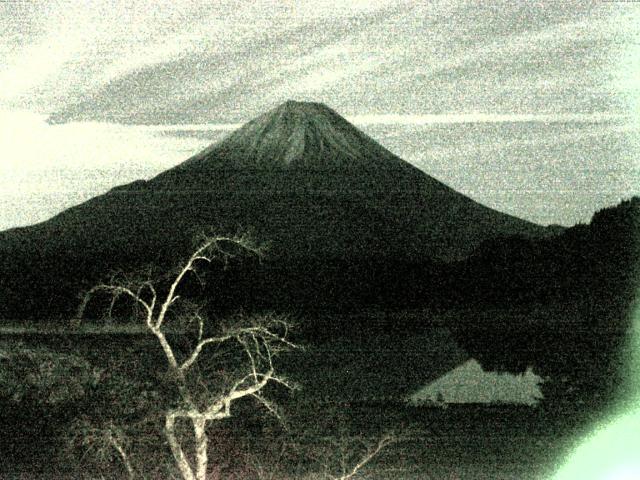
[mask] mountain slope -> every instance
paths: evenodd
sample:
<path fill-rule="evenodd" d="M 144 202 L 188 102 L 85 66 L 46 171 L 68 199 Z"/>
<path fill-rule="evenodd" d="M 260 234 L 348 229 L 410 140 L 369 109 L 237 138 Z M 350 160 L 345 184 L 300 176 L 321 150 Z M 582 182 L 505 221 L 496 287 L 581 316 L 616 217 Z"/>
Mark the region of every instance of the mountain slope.
<path fill-rule="evenodd" d="M 251 226 L 258 227 L 267 222 L 287 224 L 319 241 L 315 248 L 326 243 L 328 220 L 337 229 L 331 237 L 348 239 L 334 251 L 322 251 L 322 255 L 339 256 L 355 252 L 349 247 L 362 242 L 366 255 L 371 246 L 368 242 L 379 243 L 386 238 L 383 251 L 420 258 L 425 256 L 444 261 L 465 257 L 486 239 L 504 235 L 520 234 L 536 236 L 545 234 L 546 230 L 536 225 L 489 209 L 456 192 L 397 157 L 324 105 L 315 103 L 287 102 L 250 122 L 219 143 L 211 146 L 180 165 L 147 182 L 143 191 L 183 197 L 197 192 L 205 196 L 216 196 L 216 204 L 228 204 L 227 211 L 242 210 L 239 216 L 245 218 L 254 212 L 258 218 L 251 218 Z M 281 238 L 284 229 L 266 227 L 265 238 Z M 280 243 L 290 249 L 291 241 L 285 235 Z M 350 231 L 367 240 L 359 242 Z M 393 248 L 396 241 L 404 245 L 400 248 Z"/>
<path fill-rule="evenodd" d="M 386 271 L 403 263 L 419 264 L 464 258 L 487 239 L 516 234 L 538 237 L 547 233 L 544 228 L 484 207 L 441 183 L 392 154 L 326 106 L 313 103 L 288 102 L 250 122 L 232 134 L 179 165 L 150 180 L 124 185 L 60 214 L 46 222 L 31 227 L 11 230 L 0 234 L 0 288 L 7 301 L 0 316 L 40 316 L 68 310 L 68 296 L 73 296 L 81 281 L 92 282 L 109 271 L 133 268 L 147 263 L 170 264 L 190 250 L 193 236 L 203 231 L 228 233 L 249 229 L 257 239 L 271 242 L 270 265 L 279 270 L 278 282 L 288 278 L 291 284 L 306 280 L 313 289 L 314 275 L 328 277 L 327 286 L 346 281 L 366 291 L 374 271 Z M 350 273 L 360 278 L 347 278 L 338 271 L 357 265 Z"/>

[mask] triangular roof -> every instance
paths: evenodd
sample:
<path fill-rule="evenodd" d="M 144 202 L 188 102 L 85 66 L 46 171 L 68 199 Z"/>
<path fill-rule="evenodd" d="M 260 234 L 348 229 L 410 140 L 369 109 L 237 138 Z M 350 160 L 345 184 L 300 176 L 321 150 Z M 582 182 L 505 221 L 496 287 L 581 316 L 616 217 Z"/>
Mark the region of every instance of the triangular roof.
<path fill-rule="evenodd" d="M 516 375 L 505 372 L 486 372 L 476 359 L 470 359 L 436 380 L 419 389 L 408 397 L 408 402 L 416 405 L 433 403 L 437 404 L 448 403 L 502 403 L 534 405 L 540 401 L 543 397 L 540 387 L 542 379 L 529 368 L 522 374 Z"/>

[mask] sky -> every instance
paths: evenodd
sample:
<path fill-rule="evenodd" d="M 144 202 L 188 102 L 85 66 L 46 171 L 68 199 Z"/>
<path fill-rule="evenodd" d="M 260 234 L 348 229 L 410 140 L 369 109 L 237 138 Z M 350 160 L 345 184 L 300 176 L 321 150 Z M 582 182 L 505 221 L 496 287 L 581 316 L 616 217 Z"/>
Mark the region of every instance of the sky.
<path fill-rule="evenodd" d="M 186 159 L 236 126 L 288 99 L 320 101 L 335 109 L 395 153 L 445 183 L 488 206 L 543 224 L 587 222 L 594 211 L 640 192 L 640 3 L 597 0 L 514 2 L 509 0 L 385 1 L 121 1 L 117 0 L 25 2 L 4 0 L 0 6 L 0 229 L 42 221 L 60 211 L 135 178 L 148 178 Z"/>

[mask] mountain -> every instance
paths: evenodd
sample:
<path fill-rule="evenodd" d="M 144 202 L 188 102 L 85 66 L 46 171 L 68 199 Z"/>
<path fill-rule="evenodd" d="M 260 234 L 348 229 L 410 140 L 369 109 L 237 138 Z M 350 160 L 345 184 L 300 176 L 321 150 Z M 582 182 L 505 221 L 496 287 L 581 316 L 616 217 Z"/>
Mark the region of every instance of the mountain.
<path fill-rule="evenodd" d="M 246 230 L 259 240 L 271 243 L 267 264 L 256 277 L 267 283 L 272 296 L 296 298 L 301 288 L 310 299 L 324 295 L 350 302 L 349 295 L 371 291 L 372 281 L 381 289 L 394 284 L 403 291 L 408 286 L 398 280 L 409 265 L 428 269 L 437 264 L 465 258 L 488 240 L 511 235 L 538 237 L 551 233 L 545 228 L 487 208 L 457 192 L 394 155 L 323 104 L 289 101 L 247 123 L 218 143 L 148 181 L 140 180 L 117 188 L 70 209 L 41 224 L 0 233 L 0 296 L 7 299 L 0 307 L 0 317 L 9 318 L 64 316 L 68 313 L 78 291 L 109 272 L 132 269 L 150 263 L 162 267 L 174 263 L 191 249 L 193 237 L 202 231 L 228 233 Z"/>

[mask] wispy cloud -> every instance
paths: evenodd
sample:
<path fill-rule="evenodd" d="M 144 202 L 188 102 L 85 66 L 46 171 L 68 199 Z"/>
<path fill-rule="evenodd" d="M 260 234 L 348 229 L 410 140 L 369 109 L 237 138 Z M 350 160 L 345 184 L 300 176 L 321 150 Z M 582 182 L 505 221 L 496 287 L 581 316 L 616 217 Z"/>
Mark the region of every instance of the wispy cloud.
<path fill-rule="evenodd" d="M 586 114 L 576 113 L 546 114 L 503 114 L 481 113 L 457 113 L 453 114 L 419 115 L 386 114 L 358 115 L 350 117 L 351 121 L 358 124 L 417 125 L 462 123 L 497 123 L 520 122 L 533 122 L 548 123 L 571 122 L 585 123 L 596 122 L 626 121 L 630 117 L 626 115 L 607 113 L 598 113 Z"/>
<path fill-rule="evenodd" d="M 0 164 L 2 187 L 17 199 L 0 210 L 11 214 L 15 223 L 34 216 L 20 213 L 19 205 L 42 190 L 99 194 L 103 188 L 145 175 L 133 165 L 152 166 L 154 171 L 171 166 L 259 114 L 287 99 L 323 101 L 407 160 L 484 203 L 536 221 L 583 220 L 604 202 L 595 197 L 606 191 L 615 196 L 629 191 L 638 171 L 640 100 L 639 74 L 640 4 L 578 0 L 539 2 L 436 0 L 431 2 L 307 0 L 293 2 L 220 0 L 216 2 L 153 0 L 52 0 L 45 2 L 0 2 L 0 109 L 24 108 L 46 114 L 57 126 L 15 120 L 5 121 L 0 137 L 5 156 Z M 104 166 L 112 176 L 110 180 L 84 179 L 79 170 Z M 58 165 L 79 181 L 74 186 L 38 171 L 55 169 Z M 525 191 L 548 192 L 533 199 L 520 196 Z M 33 174 L 52 183 L 30 182 Z M 557 208 L 544 206 L 554 196 Z M 39 201 L 45 210 L 55 202 Z"/>
<path fill-rule="evenodd" d="M 626 123 L 633 118 L 627 115 L 608 113 L 578 114 L 498 114 L 482 113 L 458 113 L 452 114 L 415 115 L 409 114 L 367 114 L 346 116 L 347 120 L 357 125 L 419 126 L 428 125 L 474 123 L 520 123 L 525 122 L 548 123 Z M 242 127 L 243 123 L 218 123 L 188 124 L 177 124 L 138 125 L 134 127 L 147 131 L 164 132 L 197 131 L 203 132 L 210 131 L 232 131 Z"/>
<path fill-rule="evenodd" d="M 30 4 L 16 15 L 9 9 L 0 9 L 0 25 L 13 33 L 0 40 L 0 79 L 3 85 L 0 102 L 51 112 L 60 121 L 79 119 L 120 121 L 127 123 L 236 123 L 289 98 L 321 100 L 346 114 L 420 114 L 480 112 L 505 112 L 509 114 L 628 112 L 638 98 L 629 68 L 637 19 L 622 7 L 601 2 L 572 0 L 544 5 L 503 1 L 480 4 L 460 0 L 419 3 L 404 1 L 242 2 L 222 1 L 215 4 L 196 2 L 107 1 L 81 2 L 54 0 L 45 4 Z"/>

